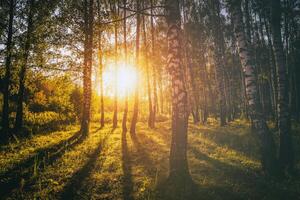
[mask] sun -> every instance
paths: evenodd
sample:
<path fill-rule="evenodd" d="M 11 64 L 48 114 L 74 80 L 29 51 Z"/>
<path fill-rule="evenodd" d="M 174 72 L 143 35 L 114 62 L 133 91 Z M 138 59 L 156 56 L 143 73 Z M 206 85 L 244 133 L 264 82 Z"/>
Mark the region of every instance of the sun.
<path fill-rule="evenodd" d="M 118 64 L 117 71 L 117 90 L 118 97 L 125 97 L 127 92 L 128 95 L 132 95 L 134 92 L 137 82 L 139 74 L 135 67 L 132 66 L 132 65 L 121 63 L 122 64 Z M 105 96 L 110 96 L 110 97 L 114 96 L 115 80 L 115 72 L 113 64 L 112 66 L 108 66 L 104 71 L 103 73 L 104 93 Z"/>

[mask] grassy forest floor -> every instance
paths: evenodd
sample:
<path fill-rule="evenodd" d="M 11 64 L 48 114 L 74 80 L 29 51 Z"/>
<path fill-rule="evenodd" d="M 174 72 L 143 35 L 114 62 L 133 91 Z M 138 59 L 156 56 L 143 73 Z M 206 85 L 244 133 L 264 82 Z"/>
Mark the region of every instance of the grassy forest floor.
<path fill-rule="evenodd" d="M 92 123 L 90 134 L 85 138 L 78 134 L 79 126 L 68 126 L 65 131 L 58 131 L 48 134 L 37 134 L 29 138 L 15 141 L 0 147 L 0 199 L 101 199 L 105 200 L 130 199 L 160 199 L 158 190 L 160 183 L 167 178 L 169 148 L 171 137 L 170 132 L 170 121 L 158 122 L 156 128 L 152 130 L 144 123 L 138 123 L 136 137 L 131 137 L 129 133 L 125 135 L 121 133 L 121 127 L 113 130 L 108 126 L 102 129 L 96 123 Z M 189 125 L 189 146 L 188 153 L 190 172 L 198 188 L 196 199 L 300 199 L 300 180 L 298 176 L 282 181 L 274 180 L 264 177 L 260 170 L 257 142 L 251 133 L 246 122 L 238 120 L 222 128 L 218 127 L 217 122 L 211 121 L 206 125 Z M 296 153 L 300 151 L 299 127 L 294 127 Z M 299 154 L 297 158 L 297 167 L 299 170 Z"/>

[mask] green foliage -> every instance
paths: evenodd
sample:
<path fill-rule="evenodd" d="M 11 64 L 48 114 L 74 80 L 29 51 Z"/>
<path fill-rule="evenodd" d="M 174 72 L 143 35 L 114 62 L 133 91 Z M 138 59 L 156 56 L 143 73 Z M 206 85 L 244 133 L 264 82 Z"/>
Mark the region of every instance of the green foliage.
<path fill-rule="evenodd" d="M 72 92 L 70 97 L 70 101 L 73 107 L 73 110 L 76 115 L 76 118 L 79 122 L 81 118 L 82 108 L 83 97 L 82 90 L 78 87 L 76 87 Z"/>
<path fill-rule="evenodd" d="M 54 77 L 40 80 L 45 76 L 41 75 L 34 78 L 28 86 L 28 93 L 27 99 L 24 103 L 24 118 L 27 129 L 34 132 L 38 132 L 42 130 L 53 130 L 59 127 L 60 125 L 73 123 L 80 118 L 82 101 L 82 93 L 79 87 L 76 87 L 72 81 L 69 76 Z"/>
<path fill-rule="evenodd" d="M 66 124 L 71 122 L 68 117 L 70 117 L 68 115 L 60 114 L 56 112 L 51 111 L 37 112 L 29 112 L 29 111 L 25 113 L 25 119 L 27 127 L 33 131 L 34 133 L 38 132 L 42 130 L 53 130 L 59 127 L 62 123 Z"/>

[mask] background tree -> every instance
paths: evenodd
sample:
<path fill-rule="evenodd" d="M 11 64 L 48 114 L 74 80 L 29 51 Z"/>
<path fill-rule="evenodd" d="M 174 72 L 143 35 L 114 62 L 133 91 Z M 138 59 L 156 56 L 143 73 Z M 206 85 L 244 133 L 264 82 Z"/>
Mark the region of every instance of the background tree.
<path fill-rule="evenodd" d="M 33 16 L 35 5 L 35 0 L 29 0 L 27 4 L 28 9 L 27 24 L 27 31 L 25 41 L 22 58 L 21 64 L 21 68 L 19 76 L 19 87 L 18 96 L 17 109 L 16 116 L 15 127 L 14 127 L 17 131 L 21 129 L 23 125 L 23 102 L 25 86 L 25 82 L 26 70 L 28 62 L 29 53 L 31 44 L 31 40 L 33 28 Z"/>
<path fill-rule="evenodd" d="M 127 34 L 126 17 L 127 17 L 126 12 L 127 14 L 126 9 L 127 4 L 126 0 L 123 0 L 124 11 L 123 12 L 123 33 L 124 51 L 125 63 L 126 65 L 128 60 L 127 49 Z M 128 93 L 126 90 L 124 105 L 124 109 L 122 123 L 122 130 L 125 134 L 127 131 L 127 125 L 128 107 Z"/>
<path fill-rule="evenodd" d="M 248 49 L 246 37 L 245 37 L 242 19 L 241 2 L 240 0 L 236 0 L 230 4 L 231 8 L 232 16 L 233 21 L 235 25 L 235 32 L 238 44 L 239 54 L 244 72 L 246 92 L 248 101 L 250 116 L 253 121 L 254 130 L 260 141 L 262 164 L 263 168 L 267 173 L 272 174 L 276 173 L 276 165 L 275 148 L 275 144 L 266 122 L 265 117 L 261 111 L 261 106 L 259 100 L 257 85 L 257 81 L 255 75 L 255 68 L 253 64 L 253 60 L 250 56 Z"/>
<path fill-rule="evenodd" d="M 281 30 L 281 9 L 280 0 L 271 1 L 272 5 L 272 31 L 273 45 L 275 57 L 276 65 L 277 80 L 278 96 L 277 100 L 278 118 L 278 125 L 280 137 L 280 149 L 279 153 L 280 165 L 282 169 L 288 168 L 289 170 L 293 170 L 293 159 L 294 161 L 293 148 L 290 133 L 291 125 L 290 120 L 288 87 L 287 74 L 287 69 L 285 61 L 282 41 Z"/>
<path fill-rule="evenodd" d="M 223 33 L 219 30 L 223 28 L 221 27 L 220 10 L 220 3 L 218 0 L 210 2 L 211 4 L 210 10 L 211 14 L 210 15 L 212 23 L 211 22 L 212 28 L 212 32 L 214 44 L 214 58 L 216 74 L 216 80 L 218 87 L 218 94 L 219 92 L 218 98 L 220 110 L 220 125 L 223 126 L 226 124 L 226 106 L 225 85 L 225 74 L 224 70 L 225 66 L 224 65 L 225 63 L 223 59 L 224 53 L 224 42 Z"/>
<path fill-rule="evenodd" d="M 135 54 L 135 62 L 136 68 L 138 68 L 140 63 L 139 59 L 140 43 L 140 25 L 141 21 L 140 14 L 140 0 L 136 0 L 136 13 L 137 11 L 136 18 L 136 38 L 135 49 L 136 47 Z M 130 133 L 134 135 L 136 132 L 136 124 L 138 119 L 139 105 L 139 84 L 137 84 L 135 90 L 134 105 L 133 112 L 130 129 Z M 138 77 L 138 82 L 140 81 Z"/>
<path fill-rule="evenodd" d="M 6 46 L 6 51 L 5 70 L 4 87 L 3 96 L 3 100 L 2 119 L 2 129 L 5 134 L 9 134 L 7 132 L 9 128 L 9 102 L 10 92 L 9 88 L 11 76 L 11 70 L 12 48 L 13 32 L 14 12 L 15 6 L 15 2 L 14 0 L 10 0 L 9 2 L 8 27 L 7 37 Z"/>

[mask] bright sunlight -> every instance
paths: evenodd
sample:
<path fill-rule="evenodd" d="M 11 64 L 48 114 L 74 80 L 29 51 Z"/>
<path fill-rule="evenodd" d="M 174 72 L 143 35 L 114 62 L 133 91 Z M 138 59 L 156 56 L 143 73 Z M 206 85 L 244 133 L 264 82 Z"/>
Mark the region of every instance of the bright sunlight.
<path fill-rule="evenodd" d="M 127 90 L 128 94 L 128 95 L 132 95 L 135 89 L 136 83 L 137 85 L 138 71 L 131 65 L 122 63 L 118 65 L 117 72 L 117 83 L 118 97 L 125 97 L 126 93 Z M 108 96 L 112 97 L 114 95 L 115 77 L 115 73 L 114 66 L 112 65 L 106 68 L 103 73 L 104 88 L 106 88 L 104 96 Z"/>

